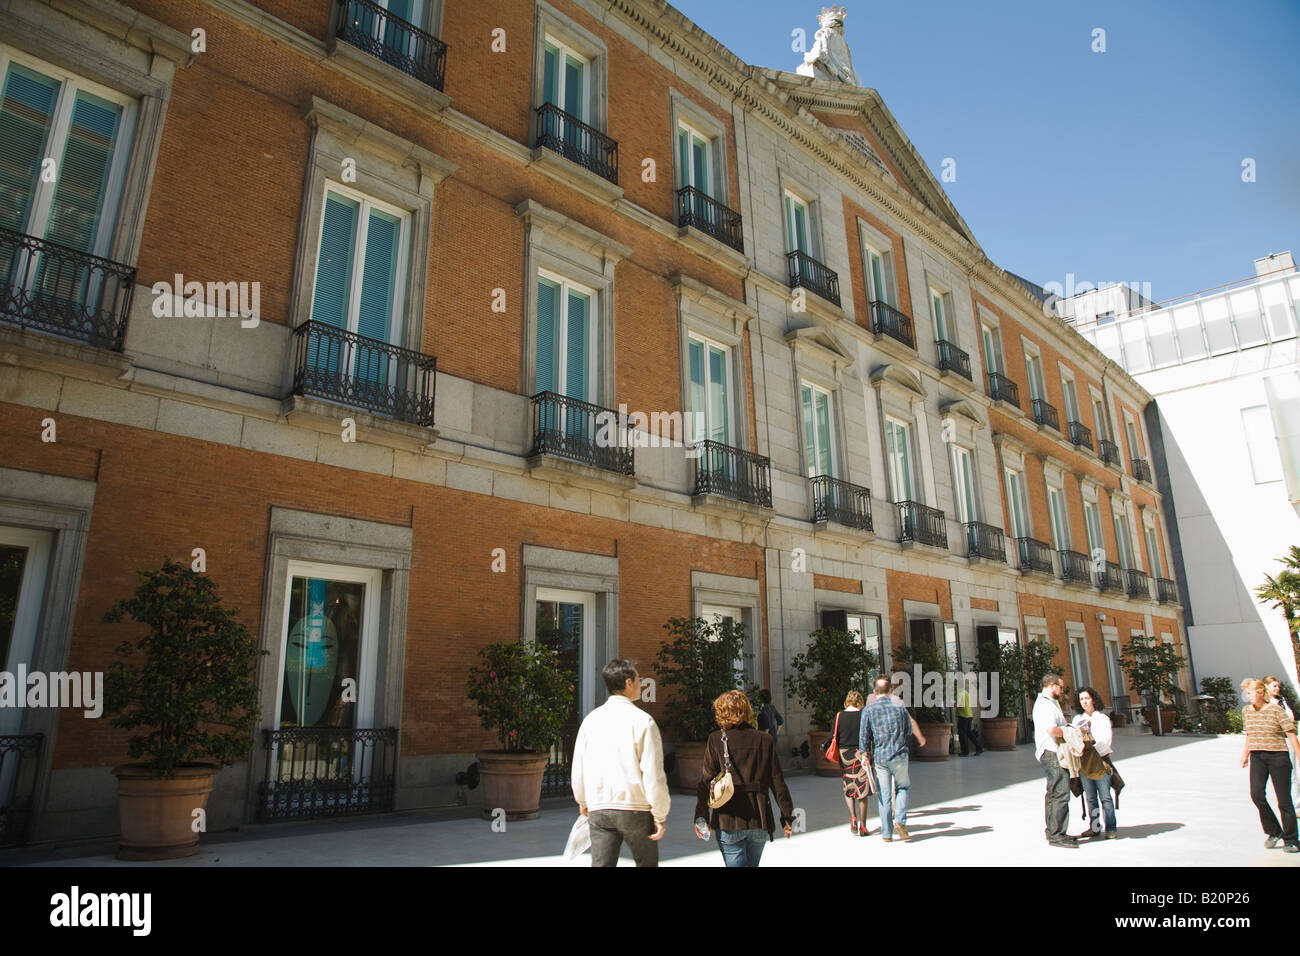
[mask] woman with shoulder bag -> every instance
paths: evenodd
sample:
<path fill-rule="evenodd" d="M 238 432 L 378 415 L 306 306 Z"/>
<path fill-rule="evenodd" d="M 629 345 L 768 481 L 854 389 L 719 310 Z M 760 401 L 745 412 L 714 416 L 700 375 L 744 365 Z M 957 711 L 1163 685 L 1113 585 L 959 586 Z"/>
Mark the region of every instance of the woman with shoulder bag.
<path fill-rule="evenodd" d="M 841 768 L 845 802 L 850 813 L 850 832 L 856 835 L 867 836 L 870 831 L 866 820 L 868 797 L 877 791 L 874 770 L 870 764 L 869 755 L 862 754 L 857 750 L 863 703 L 863 698 L 857 690 L 851 690 L 846 696 L 843 710 L 837 716 L 833 731 L 834 747 L 838 755 Z"/>
<path fill-rule="evenodd" d="M 721 694 L 714 702 L 715 719 L 721 729 L 711 734 L 706 745 L 703 770 L 697 796 L 695 833 L 702 839 L 708 839 L 708 826 L 716 830 L 719 847 L 727 867 L 758 867 L 765 843 L 774 837 L 775 823 L 768 795 L 770 789 L 779 805 L 784 836 L 791 837 L 794 811 L 792 799 L 783 777 L 771 736 L 755 728 L 752 707 L 746 694 L 738 689 Z"/>
<path fill-rule="evenodd" d="M 1073 724 L 1086 732 L 1096 755 L 1091 762 L 1096 765 L 1090 774 L 1086 765 L 1080 777 L 1089 817 L 1089 836 L 1093 839 L 1114 839 L 1118 837 L 1114 804 L 1111 796 L 1112 776 L 1113 730 L 1109 717 L 1104 713 L 1102 700 L 1092 687 L 1083 687 L 1078 690 L 1078 700 L 1082 712 L 1074 718 Z"/>

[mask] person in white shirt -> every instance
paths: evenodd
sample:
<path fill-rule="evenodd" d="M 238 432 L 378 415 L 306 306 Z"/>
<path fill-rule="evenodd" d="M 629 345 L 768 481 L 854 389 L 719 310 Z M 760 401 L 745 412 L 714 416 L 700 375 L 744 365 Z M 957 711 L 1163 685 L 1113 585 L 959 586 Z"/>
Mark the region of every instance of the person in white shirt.
<path fill-rule="evenodd" d="M 1077 849 L 1077 841 L 1067 833 L 1070 798 L 1069 774 L 1061 765 L 1057 755 L 1057 746 L 1064 736 L 1062 729 L 1067 724 L 1057 700 L 1065 687 L 1061 675 L 1048 673 L 1042 677 L 1042 691 L 1036 700 L 1032 712 L 1036 749 L 1035 756 L 1044 772 L 1046 781 L 1045 808 L 1045 831 L 1049 845 Z"/>
<path fill-rule="evenodd" d="M 1107 773 L 1103 779 L 1093 780 L 1085 774 L 1080 775 L 1088 810 L 1091 835 L 1095 838 L 1102 838 L 1104 821 L 1104 839 L 1117 839 L 1116 819 L 1111 790 L 1111 774 Z M 1092 687 L 1083 687 L 1078 692 L 1078 702 L 1083 712 L 1074 717 L 1073 725 L 1088 730 L 1092 737 L 1097 754 L 1107 758 L 1113 751 L 1113 733 L 1111 721 L 1101 708 L 1103 704 L 1097 692 Z"/>
<path fill-rule="evenodd" d="M 614 659 L 601 671 L 610 697 L 583 720 L 575 744 L 572 763 L 572 789 L 582 814 L 588 818 L 593 868 L 616 866 L 621 844 L 626 841 L 637 866 L 658 866 L 658 841 L 663 837 L 670 804 L 661 736 L 655 720 L 633 702 L 640 698 L 640 681 L 634 660 Z"/>

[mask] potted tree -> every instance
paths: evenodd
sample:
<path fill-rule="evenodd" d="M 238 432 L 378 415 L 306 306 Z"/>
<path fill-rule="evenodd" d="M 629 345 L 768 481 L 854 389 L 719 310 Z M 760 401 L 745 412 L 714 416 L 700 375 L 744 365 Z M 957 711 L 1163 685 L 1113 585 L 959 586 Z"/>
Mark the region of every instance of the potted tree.
<path fill-rule="evenodd" d="M 948 719 L 942 706 L 923 703 L 923 685 L 919 685 L 914 681 L 911 688 L 913 698 L 910 710 L 927 742 L 915 753 L 916 759 L 924 761 L 940 761 L 949 759 L 952 730 L 952 723 Z M 926 641 L 921 641 L 902 645 L 895 653 L 896 666 L 901 670 L 912 671 L 919 664 L 922 675 L 933 673 L 943 675 L 947 673 L 946 656 L 934 645 Z"/>
<path fill-rule="evenodd" d="M 998 674 L 997 709 L 995 717 L 980 717 L 984 734 L 984 747 L 994 751 L 1011 751 L 1016 750 L 1020 720 L 1026 695 L 1024 654 L 1017 643 L 1000 644 L 989 642 L 980 645 L 978 652 L 979 667 L 984 672 Z"/>
<path fill-rule="evenodd" d="M 1176 708 L 1171 704 L 1167 706 L 1163 703 L 1178 686 L 1178 678 L 1185 665 L 1174 645 L 1160 642 L 1148 636 L 1140 634 L 1134 636 L 1121 655 L 1121 663 L 1132 685 L 1146 698 L 1150 698 L 1152 705 L 1144 709 L 1143 714 L 1154 734 L 1161 735 L 1174 728 L 1177 715 Z"/>
<path fill-rule="evenodd" d="M 724 692 L 739 689 L 751 692 L 740 663 L 744 660 L 745 630 L 743 623 L 723 617 L 711 622 L 701 618 L 672 618 L 663 626 L 670 634 L 657 653 L 656 670 L 659 686 L 675 691 L 664 704 L 662 722 L 669 739 L 673 742 L 678 776 L 678 792 L 695 794 L 702 773 L 705 747 L 709 735 L 715 728 L 713 701 Z"/>
<path fill-rule="evenodd" d="M 117 601 L 104 616 L 105 623 L 120 623 L 126 615 L 148 630 L 133 643 L 123 642 L 105 679 L 105 712 L 115 715 L 112 725 L 123 730 L 150 728 L 150 732 L 128 738 L 128 756 L 142 762 L 116 766 L 121 834 L 118 856 L 123 859 L 150 860 L 184 857 L 197 853 L 200 828 L 193 824 L 202 817 L 218 771 L 251 751 L 251 733 L 258 719 L 258 692 L 254 671 L 260 652 L 254 638 L 221 603 L 216 584 L 206 575 L 168 559 L 159 571 L 138 571 L 141 580 L 133 597 Z"/>
<path fill-rule="evenodd" d="M 575 676 L 562 670 L 555 649 L 548 644 L 513 641 L 491 644 L 478 652 L 482 660 L 470 668 L 466 688 L 484 728 L 494 732 L 502 749 L 476 753 L 485 801 L 485 814 L 502 808 L 508 820 L 532 819 L 539 815 L 542 782 L 552 749 L 573 710 L 575 698 Z"/>
<path fill-rule="evenodd" d="M 839 767 L 825 759 L 824 750 L 836 714 L 841 710 L 845 696 L 852 688 L 867 695 L 878 663 L 875 654 L 852 634 L 835 628 L 820 628 L 810 633 L 810 644 L 805 651 L 793 657 L 786 680 L 787 691 L 808 714 L 811 724 L 808 734 L 810 748 L 815 757 L 814 768 L 816 774 L 824 776 L 838 776 L 841 772 Z"/>

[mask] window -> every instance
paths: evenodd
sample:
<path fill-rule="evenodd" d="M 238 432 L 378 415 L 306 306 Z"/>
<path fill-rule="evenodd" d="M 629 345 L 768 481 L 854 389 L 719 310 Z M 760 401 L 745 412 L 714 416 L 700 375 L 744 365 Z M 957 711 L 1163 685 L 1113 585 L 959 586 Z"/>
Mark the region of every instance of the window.
<path fill-rule="evenodd" d="M 1028 509 L 1025 497 L 1025 483 L 1023 475 L 1014 469 L 1008 468 L 1004 470 L 1009 524 L 1012 537 L 1030 537 L 1030 529 L 1028 519 Z"/>
<path fill-rule="evenodd" d="M 596 618 L 596 593 L 537 587 L 534 598 L 535 629 L 534 638 L 538 644 L 550 646 L 556 651 L 561 668 L 574 676 L 577 684 L 572 711 L 566 724 L 565 735 L 576 732 L 582 717 L 595 707 L 595 688 L 590 676 L 593 671 L 593 652 Z"/>
<path fill-rule="evenodd" d="M 832 397 L 826 390 L 805 382 L 801 384 L 801 396 L 807 477 L 812 478 L 820 475 L 831 476 L 836 475 L 832 419 Z"/>
<path fill-rule="evenodd" d="M 1074 377 L 1062 367 L 1061 372 L 1062 387 L 1064 400 L 1064 410 L 1067 422 L 1081 422 Z"/>
<path fill-rule="evenodd" d="M 435 32 L 429 0 L 370 0 L 377 6 L 387 12 L 388 16 L 379 16 L 357 5 L 351 6 L 349 19 L 364 31 L 368 30 L 370 38 L 382 52 L 381 58 L 397 66 L 405 58 L 407 62 L 418 63 L 424 53 L 422 39 L 408 28 L 407 24 L 429 33 Z"/>
<path fill-rule="evenodd" d="M 605 131 L 607 120 L 607 47 L 600 38 L 544 0 L 535 0 L 536 24 L 534 31 L 532 105 L 535 137 L 545 137 L 552 149 L 602 175 L 612 171 L 592 167 L 609 162 L 602 145 L 576 124 L 557 112 L 547 111 L 539 117 L 537 107 L 549 106 L 598 131 Z"/>
<path fill-rule="evenodd" d="M 1251 465 L 1254 483 L 1259 484 L 1283 480 L 1283 472 L 1275 435 L 1273 420 L 1268 405 L 1260 405 L 1242 409 L 1243 430 Z"/>
<path fill-rule="evenodd" d="M 957 508 L 958 521 L 964 524 L 979 520 L 980 513 L 977 496 L 972 454 L 970 450 L 955 443 L 950 443 L 954 492 Z"/>
<path fill-rule="evenodd" d="M 1042 369 L 1041 358 L 1037 352 L 1026 349 L 1025 358 L 1031 399 L 1046 400 L 1045 382 Z"/>
<path fill-rule="evenodd" d="M 1145 523 L 1144 528 L 1144 534 L 1151 577 L 1162 577 L 1162 572 L 1157 533 L 1153 523 Z"/>
<path fill-rule="evenodd" d="M 17 674 L 20 668 L 33 668 L 42 608 L 46 597 L 46 578 L 54 534 L 49 531 L 0 526 L 0 667 L 8 674 Z M 19 707 L 0 707 L 0 734 L 19 734 L 22 730 L 23 710 Z M 9 793 L 5 776 L 0 776 L 0 799 L 5 799 Z M 25 694 L 25 688 L 20 688 L 19 693 Z"/>
<path fill-rule="evenodd" d="M 1075 690 L 1088 685 L 1090 683 L 1089 679 L 1084 638 L 1077 636 L 1070 636 L 1068 640 L 1070 659 Z"/>
<path fill-rule="evenodd" d="M 597 351 L 596 334 L 597 322 L 593 312 L 595 292 L 553 274 L 539 272 L 537 285 L 536 393 L 550 391 L 583 401 L 594 401 L 597 393 L 595 370 Z"/>
<path fill-rule="evenodd" d="M 1094 421 L 1094 427 L 1098 441 L 1104 440 L 1110 438 L 1110 430 L 1108 424 L 1108 418 L 1105 411 L 1105 405 L 1100 396 L 1094 394 L 1092 398 Z"/>
<path fill-rule="evenodd" d="M 788 252 L 801 252 L 813 256 L 810 208 L 807 202 L 787 191 L 784 195 Z"/>
<path fill-rule="evenodd" d="M 999 330 L 996 326 L 981 324 L 981 331 L 987 372 L 1003 374 L 1005 369 Z"/>
<path fill-rule="evenodd" d="M 688 341 L 690 389 L 689 397 L 690 411 L 698 415 L 703 412 L 705 430 L 703 437 L 727 445 L 734 445 L 732 397 L 730 393 L 731 373 L 731 349 L 692 333 Z"/>
<path fill-rule="evenodd" d="M 896 306 L 892 257 L 892 252 L 880 251 L 876 248 L 864 243 L 864 259 L 868 301 L 880 301 L 892 306 Z"/>
<path fill-rule="evenodd" d="M 1126 410 L 1124 413 L 1124 425 L 1129 448 L 1129 453 L 1131 458 L 1138 458 L 1142 457 L 1142 453 L 1139 447 L 1136 426 Z"/>
<path fill-rule="evenodd" d="M 129 97 L 25 56 L 0 47 L 0 67 L 4 77 L 0 111 L 0 226 L 96 255 L 109 256 L 118 207 L 131 149 L 136 107 Z M 33 272 L 33 281 L 48 295 L 82 301 L 90 294 L 83 270 L 47 269 L 43 262 Z M 12 256 L 6 267 L 15 271 L 26 269 Z"/>
<path fill-rule="evenodd" d="M 678 129 L 678 170 L 680 187 L 693 187 L 708 196 L 716 198 L 718 191 L 716 187 L 717 180 L 713 165 L 712 153 L 713 149 L 712 139 L 684 123 L 680 123 Z"/>
<path fill-rule="evenodd" d="M 1121 664 L 1121 653 L 1118 639 L 1107 638 L 1104 642 L 1108 672 L 1111 687 L 1112 701 L 1115 696 L 1123 695 L 1125 691 L 1124 676 Z"/>
<path fill-rule="evenodd" d="M 910 426 L 892 418 L 886 418 L 886 436 L 890 486 L 894 502 L 914 501 L 914 473 L 912 461 Z"/>
<path fill-rule="evenodd" d="M 1106 554 L 1098 505 L 1095 501 L 1085 500 L 1083 504 L 1089 551 L 1089 557 L 1095 564 L 1099 552 L 1103 562 Z"/>
<path fill-rule="evenodd" d="M 958 344 L 956 333 L 955 320 L 952 314 L 951 303 L 951 296 L 932 287 L 929 290 L 931 305 L 935 323 L 935 331 L 937 340 L 946 341 L 954 345 Z"/>
<path fill-rule="evenodd" d="M 1051 521 L 1053 538 L 1053 547 L 1058 551 L 1071 550 L 1071 541 L 1063 492 L 1060 488 L 1048 485 L 1047 490 L 1049 513 Z"/>
<path fill-rule="evenodd" d="M 1101 312 L 1097 314 L 1097 323 L 1100 325 L 1108 324 L 1115 321 L 1116 314 L 1112 309 L 1111 311 Z"/>
<path fill-rule="evenodd" d="M 543 50 L 543 79 L 542 102 L 556 106 L 581 122 L 592 125 L 591 94 L 591 82 L 592 70 L 590 60 L 556 37 L 546 34 Z M 578 135 L 577 127 L 565 126 L 570 135 Z"/>
<path fill-rule="evenodd" d="M 1125 515 L 1121 512 L 1113 512 L 1114 527 L 1119 555 L 1119 562 L 1123 568 L 1135 568 L 1136 566 L 1131 537 Z"/>
<path fill-rule="evenodd" d="M 739 607 L 712 605 L 702 605 L 698 615 L 711 623 L 730 622 L 745 626 L 744 611 Z M 747 631 L 745 642 L 742 646 L 741 653 L 734 661 L 734 666 L 738 670 L 749 674 L 750 669 L 745 659 L 749 643 Z"/>

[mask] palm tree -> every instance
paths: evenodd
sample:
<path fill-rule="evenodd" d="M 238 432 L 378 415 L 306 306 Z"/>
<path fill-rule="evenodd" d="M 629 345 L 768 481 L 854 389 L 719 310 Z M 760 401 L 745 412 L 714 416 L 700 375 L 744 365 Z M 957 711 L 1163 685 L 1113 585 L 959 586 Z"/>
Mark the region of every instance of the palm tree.
<path fill-rule="evenodd" d="M 1300 613 L 1300 546 L 1292 545 L 1289 550 L 1288 556 L 1278 560 L 1285 568 L 1275 576 L 1265 575 L 1265 584 L 1258 586 L 1254 592 L 1259 602 L 1272 602 L 1271 606 L 1282 611 L 1288 627 L 1294 657 L 1298 674 L 1300 671 L 1300 621 L 1297 617 Z"/>

